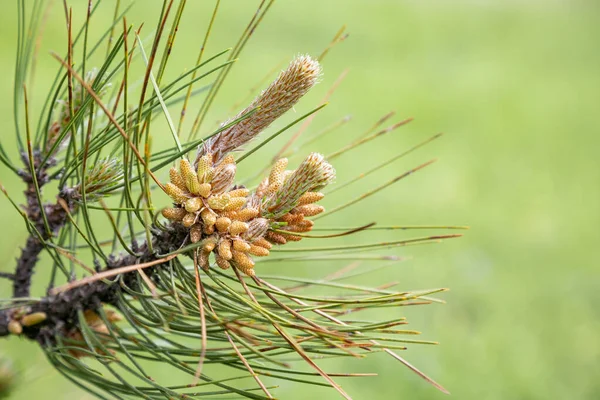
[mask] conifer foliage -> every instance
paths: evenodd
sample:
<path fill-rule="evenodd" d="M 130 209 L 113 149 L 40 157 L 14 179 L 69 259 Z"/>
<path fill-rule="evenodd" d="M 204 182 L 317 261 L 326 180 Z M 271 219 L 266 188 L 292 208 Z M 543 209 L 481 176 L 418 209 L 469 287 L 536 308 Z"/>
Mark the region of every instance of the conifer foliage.
<path fill-rule="evenodd" d="M 432 163 L 427 162 L 365 192 L 350 191 L 344 202 L 328 202 L 330 192 L 369 185 L 362 179 L 439 136 L 435 136 L 364 171 L 348 171 L 354 178 L 338 183 L 334 166 L 336 158 L 405 124 L 408 120 L 382 127 L 393 114 L 386 115 L 357 140 L 349 142 L 340 136 L 340 150 L 326 157 L 316 151 L 318 140 L 348 122 L 346 118 L 321 132 L 309 124 L 325 104 L 312 109 L 282 128 L 278 120 L 294 107 L 307 108 L 300 100 L 323 78 L 321 64 L 329 49 L 346 38 L 342 29 L 320 56 L 298 55 L 290 48 L 291 62 L 248 105 L 214 129 L 205 121 L 213 103 L 251 34 L 256 31 L 274 1 L 261 1 L 234 48 L 211 55 L 204 50 L 220 7 L 217 0 L 212 18 L 207 18 L 203 43 L 195 64 L 170 81 L 165 78 L 172 48 L 186 8 L 186 1 L 165 0 L 157 9 L 154 34 L 142 38 L 141 27 L 128 25 L 128 11 L 117 2 L 113 22 L 98 39 L 92 39 L 88 28 L 104 2 L 90 2 L 84 23 L 78 28 L 72 23 L 75 10 L 64 2 L 67 43 L 54 49 L 58 73 L 46 93 L 30 92 L 29 83 L 42 17 L 50 4 L 20 0 L 14 100 L 15 146 L 0 137 L 0 164 L 23 181 L 25 200 L 21 205 L 15 193 L 22 189 L 0 186 L 7 200 L 23 218 L 23 231 L 28 235 L 14 266 L 0 277 L 12 282 L 13 293 L 0 300 L 0 336 L 17 336 L 37 343 L 60 374 L 99 398 L 190 399 L 230 394 L 254 399 L 275 398 L 279 382 L 327 386 L 349 399 L 338 379 L 366 379 L 367 374 L 325 371 L 317 361 L 326 357 L 363 357 L 380 351 L 388 354 L 442 391 L 446 390 L 399 355 L 409 344 L 434 344 L 414 337 L 420 332 L 405 329 L 406 318 L 377 310 L 440 302 L 434 295 L 446 289 L 394 290 L 388 281 L 372 288 L 344 281 L 396 263 L 401 258 L 385 251 L 403 246 L 435 242 L 460 235 L 443 234 L 376 241 L 368 236 L 384 230 L 393 235 L 408 229 L 460 229 L 453 226 L 399 226 L 372 222 L 341 227 L 328 225 L 325 216 L 349 211 L 347 221 L 356 221 L 351 211 L 359 202 Z M 257 170 L 244 161 L 274 139 L 284 140 L 284 146 Z M 355 234 L 364 236 L 358 244 L 348 244 L 334 239 Z M 319 265 L 341 265 L 341 270 L 323 277 Z M 45 293 L 31 293 L 33 279 L 44 279 Z M 152 138 L 171 136 L 170 146 L 155 148 Z M 314 267 L 309 276 L 294 273 L 300 263 Z M 39 109 L 31 109 L 31 96 L 42 96 L 45 104 Z M 103 51 L 107 52 L 100 65 L 90 65 Z M 143 76 L 133 74 L 135 64 L 143 66 Z M 302 144 L 295 142 L 304 134 L 310 138 Z M 265 271 L 280 270 L 279 275 L 268 275 Z M 199 109 L 190 107 L 199 98 Z"/>

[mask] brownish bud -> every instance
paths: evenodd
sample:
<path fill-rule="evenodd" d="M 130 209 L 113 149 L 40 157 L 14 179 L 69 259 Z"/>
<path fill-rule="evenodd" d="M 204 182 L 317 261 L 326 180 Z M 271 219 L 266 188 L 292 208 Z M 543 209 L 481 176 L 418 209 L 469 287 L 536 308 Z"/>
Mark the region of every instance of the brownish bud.
<path fill-rule="evenodd" d="M 286 238 L 282 235 L 278 233 L 271 231 L 270 231 L 265 234 L 265 239 L 275 244 L 286 244 L 287 242 Z"/>
<path fill-rule="evenodd" d="M 226 217 L 232 220 L 232 221 L 238 219 L 238 215 L 237 211 L 223 211 L 219 213 L 221 217 Z"/>
<path fill-rule="evenodd" d="M 280 235 L 287 241 L 299 241 L 303 238 L 301 236 L 293 235 L 292 234 L 279 232 Z"/>
<path fill-rule="evenodd" d="M 251 247 L 252 246 L 243 240 L 233 240 L 233 250 L 239 251 L 242 252 L 248 252 L 250 249 Z"/>
<path fill-rule="evenodd" d="M 209 174 L 209 170 L 211 169 L 212 165 L 212 154 L 208 153 L 197 159 L 197 174 L 198 178 L 201 183 L 205 183 L 210 181 L 210 179 L 207 179 Z M 212 179 L 212 175 L 210 178 Z"/>
<path fill-rule="evenodd" d="M 207 198 L 210 196 L 212 187 L 210 183 L 201 183 L 198 187 L 198 192 L 197 194 L 205 198 Z"/>
<path fill-rule="evenodd" d="M 183 190 L 186 190 L 186 185 L 184 180 L 177 169 L 175 167 L 171 167 L 169 172 L 170 176 L 170 180 L 172 184 Z"/>
<path fill-rule="evenodd" d="M 323 212 L 325 210 L 323 206 L 318 205 L 314 204 L 309 204 L 297 207 L 291 211 L 294 214 L 300 214 L 305 216 L 306 217 L 314 216 L 319 214 Z"/>
<path fill-rule="evenodd" d="M 217 169 L 223 168 L 225 165 L 230 164 L 235 164 L 235 160 L 233 155 L 232 154 L 228 154 L 221 160 L 222 161 L 218 164 Z"/>
<path fill-rule="evenodd" d="M 241 209 L 246 203 L 247 199 L 244 197 L 235 197 L 230 200 L 230 202 L 225 206 L 224 210 L 227 211 L 236 211 Z"/>
<path fill-rule="evenodd" d="M 209 260 L 210 252 L 202 251 L 201 251 L 198 258 L 198 263 L 201 268 L 206 271 L 207 270 L 209 269 Z"/>
<path fill-rule="evenodd" d="M 216 241 L 214 241 L 210 240 L 212 241 L 207 241 L 203 246 L 203 251 L 208 252 L 210 253 L 216 246 Z"/>
<path fill-rule="evenodd" d="M 237 268 L 246 275 L 250 277 L 254 277 L 256 274 L 256 273 L 253 267 L 247 268 L 244 267 L 240 265 L 236 265 Z"/>
<path fill-rule="evenodd" d="M 183 218 L 187 213 L 187 211 L 183 208 L 166 208 L 161 211 L 162 216 L 170 220 L 177 221 L 181 221 Z"/>
<path fill-rule="evenodd" d="M 201 199 L 197 197 L 193 197 L 193 198 L 188 199 L 185 204 L 185 210 L 190 213 L 194 213 L 198 211 L 202 206 L 203 204 Z"/>
<path fill-rule="evenodd" d="M 21 325 L 27 327 L 39 324 L 47 319 L 47 316 L 45 312 L 35 312 L 24 316 L 21 320 Z"/>
<path fill-rule="evenodd" d="M 267 189 L 266 194 L 273 194 L 278 191 L 281 187 L 284 181 L 284 173 L 288 163 L 288 158 L 282 158 L 277 161 L 273 166 L 270 172 L 268 180 L 269 183 Z"/>
<path fill-rule="evenodd" d="M 237 188 L 239 189 L 235 189 L 228 192 L 228 194 L 231 198 L 240 197 L 246 197 L 248 196 L 250 192 L 249 189 L 245 188 Z"/>
<path fill-rule="evenodd" d="M 299 233 L 306 232 L 310 231 L 312 228 L 311 226 L 299 225 L 287 225 L 289 226 L 282 227 L 281 230 L 283 230 L 291 232 L 295 232 Z"/>
<path fill-rule="evenodd" d="M 204 174 L 205 176 L 205 181 L 208 182 L 212 182 L 212 181 L 214 177 L 215 169 L 211 167 L 211 168 L 207 169 L 209 170 Z"/>
<path fill-rule="evenodd" d="M 22 332 L 22 326 L 19 322 L 15 320 L 11 320 L 8 324 L 8 330 L 11 334 L 16 335 L 20 335 Z"/>
<path fill-rule="evenodd" d="M 233 223 L 232 222 L 229 218 L 225 217 L 218 217 L 216 221 L 215 225 L 218 231 L 222 233 L 227 231 L 231 225 Z"/>
<path fill-rule="evenodd" d="M 296 225 L 301 227 L 312 228 L 314 225 L 314 221 L 306 219 L 303 219 L 297 223 L 296 224 Z"/>
<path fill-rule="evenodd" d="M 201 211 L 200 216 L 206 226 L 213 226 L 217 220 L 217 216 L 212 211 L 208 209 L 205 209 Z"/>
<path fill-rule="evenodd" d="M 218 253 L 223 259 L 228 260 L 232 260 L 231 243 L 229 240 L 222 240 L 219 242 L 218 249 Z"/>
<path fill-rule="evenodd" d="M 268 256 L 270 252 L 269 251 L 269 250 L 264 247 L 252 244 L 247 252 L 253 255 L 261 257 L 264 256 Z"/>
<path fill-rule="evenodd" d="M 215 253 L 215 259 L 218 266 L 222 269 L 229 269 L 231 266 L 231 264 L 217 253 L 216 255 Z"/>
<path fill-rule="evenodd" d="M 233 221 L 230 227 L 229 226 L 229 231 L 231 235 L 236 236 L 248 231 L 249 227 L 247 223 L 239 221 Z"/>
<path fill-rule="evenodd" d="M 253 218 L 257 217 L 259 213 L 258 209 L 254 208 L 244 208 L 246 209 L 239 210 L 237 213 L 237 218 L 239 221 L 246 222 Z"/>
<path fill-rule="evenodd" d="M 319 192 L 308 192 L 303 195 L 299 198 L 298 205 L 305 205 L 314 203 L 319 201 L 324 198 L 324 194 Z"/>
<path fill-rule="evenodd" d="M 304 219 L 304 216 L 301 214 L 294 214 L 288 213 L 279 218 L 278 221 L 285 222 L 287 222 L 289 225 L 298 223 Z"/>
<path fill-rule="evenodd" d="M 270 242 L 263 238 L 260 238 L 255 240 L 251 243 L 254 245 L 262 247 L 268 250 L 272 248 L 272 244 Z"/>
<path fill-rule="evenodd" d="M 200 183 L 199 183 L 195 173 L 192 174 L 194 175 L 191 174 L 187 176 L 186 181 L 186 186 L 189 192 L 195 195 L 200 195 Z"/>
<path fill-rule="evenodd" d="M 191 227 L 190 232 L 190 239 L 192 243 L 196 243 L 200 241 L 202 237 L 202 225 L 196 223 Z"/>
<path fill-rule="evenodd" d="M 182 222 L 182 223 L 186 228 L 190 228 L 196 221 L 196 214 L 194 213 L 188 213 L 183 217 Z"/>
<path fill-rule="evenodd" d="M 228 205 L 230 201 L 230 197 L 226 194 L 222 194 L 224 195 L 217 196 L 213 196 L 209 197 L 207 201 L 210 208 L 214 209 L 215 210 L 222 210 Z"/>
<path fill-rule="evenodd" d="M 197 176 L 189 161 L 184 158 L 180 160 L 180 173 L 183 179 L 186 183 L 186 186 L 188 181 L 188 177 L 193 176 L 191 177 L 197 178 Z"/>
<path fill-rule="evenodd" d="M 184 191 L 175 185 L 169 182 L 170 183 L 168 183 L 164 185 L 164 189 L 167 195 L 172 198 L 175 203 L 183 204 L 188 198 Z"/>
<path fill-rule="evenodd" d="M 253 260 L 244 252 L 233 250 L 232 252 L 233 260 L 235 263 L 236 267 L 239 267 L 242 271 L 246 272 L 248 270 L 253 268 L 255 264 Z"/>

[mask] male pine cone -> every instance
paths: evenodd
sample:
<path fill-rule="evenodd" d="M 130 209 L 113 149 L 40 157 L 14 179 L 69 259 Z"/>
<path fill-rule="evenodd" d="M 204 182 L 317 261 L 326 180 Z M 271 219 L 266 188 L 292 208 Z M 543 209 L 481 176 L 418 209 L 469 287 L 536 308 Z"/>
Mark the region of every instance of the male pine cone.
<path fill-rule="evenodd" d="M 174 207 L 162 210 L 164 217 L 189 229 L 189 240 L 193 243 L 203 242 L 197 251 L 199 265 L 206 270 L 209 266 L 209 256 L 213 254 L 217 265 L 224 269 L 234 266 L 249 276 L 255 276 L 253 256 L 267 256 L 273 245 L 301 240 L 301 233 L 310 231 L 314 223 L 306 218 L 324 212 L 324 207 L 314 204 L 325 196 L 317 191 L 332 181 L 336 172 L 321 154 L 311 153 L 297 170 L 286 170 L 288 159 L 282 158 L 274 164 L 270 173 L 252 194 L 246 187 L 234 185 L 237 166 L 231 153 L 250 141 L 288 110 L 315 85 L 321 72 L 320 64 L 308 56 L 299 56 L 291 62 L 287 69 L 240 114 L 235 119 L 252 112 L 249 116 L 233 126 L 212 137 L 199 149 L 194 166 L 186 159 L 182 159 L 178 169 L 174 167 L 170 169 L 170 182 L 165 185 L 165 191 L 174 202 Z"/>

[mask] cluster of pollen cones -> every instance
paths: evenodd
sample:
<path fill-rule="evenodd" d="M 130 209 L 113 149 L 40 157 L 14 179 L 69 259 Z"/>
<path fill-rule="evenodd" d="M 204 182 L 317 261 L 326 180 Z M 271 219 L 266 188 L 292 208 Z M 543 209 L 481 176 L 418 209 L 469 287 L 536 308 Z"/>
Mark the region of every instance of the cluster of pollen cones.
<path fill-rule="evenodd" d="M 273 245 L 302 240 L 299 234 L 312 230 L 313 221 L 305 219 L 325 211 L 322 206 L 314 204 L 325 196 L 317 191 L 332 181 L 335 175 L 334 169 L 317 153 L 310 154 L 296 170 L 286 170 L 288 159 L 282 158 L 274 164 L 268 177 L 263 180 L 253 192 L 242 186 L 233 185 L 237 167 L 233 157 L 230 153 L 215 163 L 211 152 L 198 156 L 194 167 L 186 158 L 181 160 L 179 168 L 173 167 L 170 171 L 170 182 L 165 185 L 165 191 L 175 204 L 161 212 L 164 217 L 189 229 L 189 238 L 192 243 L 202 243 L 198 250 L 198 264 L 205 269 L 209 268 L 212 253 L 215 263 L 221 268 L 226 269 L 233 266 L 249 276 L 255 276 L 253 256 L 261 257 L 268 256 Z"/>

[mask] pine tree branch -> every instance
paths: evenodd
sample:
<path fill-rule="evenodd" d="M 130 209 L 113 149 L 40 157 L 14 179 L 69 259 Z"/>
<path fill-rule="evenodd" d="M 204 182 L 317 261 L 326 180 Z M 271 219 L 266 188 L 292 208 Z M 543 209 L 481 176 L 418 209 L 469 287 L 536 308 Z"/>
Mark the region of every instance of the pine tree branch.
<path fill-rule="evenodd" d="M 53 343 L 55 336 L 59 333 L 66 333 L 77 326 L 77 311 L 82 310 L 97 310 L 103 304 L 109 304 L 118 307 L 118 295 L 123 285 L 133 289 L 139 288 L 138 275 L 137 271 L 118 275 L 109 283 L 98 281 L 57 294 L 44 297 L 38 302 L 28 308 L 28 313 L 44 312 L 47 317 L 42 323 L 27 327 L 23 327 L 23 335 L 42 344 Z M 160 258 L 159 254 L 171 252 L 180 248 L 188 235 L 187 231 L 179 225 L 174 224 L 167 227 L 165 231 L 154 230 L 152 252 L 146 242 L 140 245 L 136 256 L 128 254 L 119 256 L 111 256 L 106 266 L 101 271 L 116 269 L 124 266 L 153 261 Z M 22 282 L 29 282 L 35 266 L 38 260 L 37 256 L 33 259 L 29 258 L 25 260 L 21 257 L 17 265 L 18 273 L 25 273 L 27 267 L 31 275 L 23 277 Z M 8 325 L 16 308 L 0 310 L 0 337 L 9 335 Z M 151 280 L 155 277 L 155 270 L 167 263 L 161 263 L 144 271 Z M 28 243 L 33 240 L 30 236 Z M 26 245 L 24 252 L 28 249 Z"/>
<path fill-rule="evenodd" d="M 42 166 L 43 155 L 38 151 L 34 151 L 33 167 L 36 177 L 32 176 L 28 169 L 20 170 L 19 175 L 26 185 L 24 209 L 28 219 L 35 229 L 27 239 L 20 256 L 17 260 L 14 273 L 3 273 L 2 277 L 13 280 L 13 307 L 0 310 L 0 337 L 10 335 L 8 326 L 14 314 L 22 310 L 17 299 L 29 297 L 32 278 L 39 260 L 39 255 L 46 247 L 44 242 L 58 233 L 68 220 L 67 212 L 72 213 L 77 211 L 77 190 L 70 188 L 63 189 L 59 194 L 56 203 L 47 203 L 40 207 L 39 196 L 42 187 L 50 181 L 47 170 L 56 164 L 52 157 Z M 77 311 L 82 310 L 96 310 L 103 303 L 116 306 L 119 292 L 121 287 L 119 282 L 131 288 L 138 288 L 137 271 L 116 276 L 112 284 L 99 281 L 54 295 L 48 295 L 33 305 L 27 307 L 27 313 L 43 312 L 47 317 L 42 323 L 23 328 L 23 335 L 42 344 L 52 343 L 56 334 L 60 332 L 67 332 L 77 325 Z M 179 249 L 189 233 L 179 225 L 169 225 L 166 231 L 153 230 L 153 247 L 148 247 L 147 242 L 137 247 L 137 255 L 111 255 L 103 270 L 109 270 L 129 265 L 152 261 L 159 258 L 157 254 L 166 253 Z M 160 264 L 147 270 L 146 274 L 152 278 Z M 24 152 L 21 159 L 26 166 L 30 165 L 28 157 Z"/>

